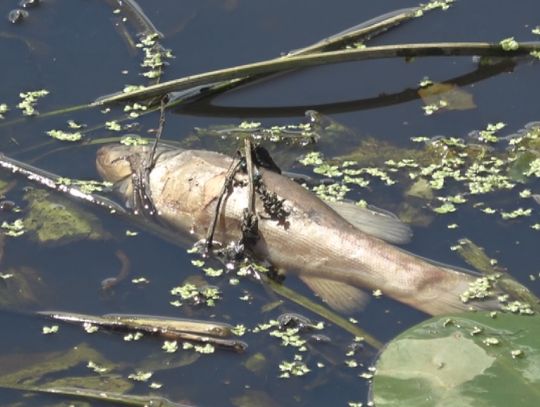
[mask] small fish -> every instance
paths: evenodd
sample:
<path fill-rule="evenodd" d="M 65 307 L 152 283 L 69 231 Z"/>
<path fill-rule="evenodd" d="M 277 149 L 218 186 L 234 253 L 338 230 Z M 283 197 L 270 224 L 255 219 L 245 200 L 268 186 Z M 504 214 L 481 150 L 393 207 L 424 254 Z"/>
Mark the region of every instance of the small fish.
<path fill-rule="evenodd" d="M 433 315 L 463 311 L 473 306 L 477 308 L 494 308 L 494 301 L 470 302 L 464 304 L 459 297 L 478 276 L 446 265 L 438 264 L 411 254 L 389 243 L 403 243 L 411 237 L 410 229 L 391 215 L 360 208 L 350 203 L 326 203 L 312 193 L 285 176 L 263 168 L 258 168 L 261 178 L 268 192 L 280 199 L 287 214 L 286 219 L 277 219 L 267 212 L 261 196 L 257 194 L 255 207 L 258 215 L 258 239 L 250 249 L 257 258 L 268 261 L 279 270 L 295 273 L 318 295 L 334 309 L 344 312 L 358 310 L 366 300 L 366 294 L 360 289 L 375 290 L 380 289 L 384 295 Z M 233 158 L 215 152 L 200 150 L 182 150 L 162 145 L 157 148 L 154 165 L 149 174 L 143 191 L 152 201 L 159 220 L 182 234 L 191 233 L 192 238 L 204 239 L 214 216 L 227 171 L 233 162 Z M 136 193 L 133 180 L 140 177 L 140 171 L 146 164 L 150 147 L 112 144 L 101 147 L 97 154 L 97 168 L 104 180 L 115 183 L 116 190 L 127 200 L 126 205 L 136 210 Z M 224 244 L 240 240 L 243 214 L 248 202 L 247 174 L 238 172 L 223 201 L 213 238 Z"/>

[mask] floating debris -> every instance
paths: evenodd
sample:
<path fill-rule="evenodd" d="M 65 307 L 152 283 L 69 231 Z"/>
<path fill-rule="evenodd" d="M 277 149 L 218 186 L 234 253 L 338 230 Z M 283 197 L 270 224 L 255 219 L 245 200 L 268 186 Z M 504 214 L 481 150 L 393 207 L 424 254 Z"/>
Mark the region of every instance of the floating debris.
<path fill-rule="evenodd" d="M 8 20 L 13 24 L 18 24 L 23 22 L 29 15 L 29 14 L 26 10 L 18 9 L 12 9 L 8 14 Z"/>
<path fill-rule="evenodd" d="M 24 8 L 33 8 L 39 6 L 41 2 L 40 0 L 21 0 L 18 5 Z"/>
<path fill-rule="evenodd" d="M 92 326 L 115 331 L 133 331 L 124 336 L 124 340 L 129 341 L 138 340 L 145 334 L 161 337 L 172 343 L 180 340 L 213 345 L 241 352 L 247 348 L 245 342 L 225 338 L 232 335 L 233 328 L 230 324 L 215 322 L 141 315 L 110 314 L 99 316 L 53 311 L 38 312 L 38 315 L 61 321 L 80 324 L 84 327 Z"/>

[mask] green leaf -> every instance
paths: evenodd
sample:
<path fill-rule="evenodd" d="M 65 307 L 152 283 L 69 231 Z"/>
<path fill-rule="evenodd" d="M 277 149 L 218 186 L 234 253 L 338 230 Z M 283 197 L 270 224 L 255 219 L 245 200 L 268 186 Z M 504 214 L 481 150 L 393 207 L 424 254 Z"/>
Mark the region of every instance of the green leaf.
<path fill-rule="evenodd" d="M 453 317 L 437 317 L 424 322 L 406 331 L 390 342 L 379 358 L 372 388 L 374 402 L 378 407 L 405 406 L 427 407 L 436 406 L 492 407 L 505 406 L 540 406 L 540 317 L 536 315 L 527 317 L 508 314 L 472 313 Z"/>

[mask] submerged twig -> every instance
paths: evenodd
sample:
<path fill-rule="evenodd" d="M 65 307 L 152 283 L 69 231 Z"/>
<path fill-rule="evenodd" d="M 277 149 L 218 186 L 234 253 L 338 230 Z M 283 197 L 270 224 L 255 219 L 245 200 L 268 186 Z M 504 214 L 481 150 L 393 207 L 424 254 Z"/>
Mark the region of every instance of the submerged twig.
<path fill-rule="evenodd" d="M 255 177 L 254 173 L 255 169 L 254 163 L 252 155 L 253 151 L 253 145 L 249 137 L 244 140 L 244 155 L 247 175 L 248 191 L 248 206 L 244 210 L 241 229 L 242 229 L 241 245 L 251 247 L 255 244 L 259 237 L 258 234 L 258 219 L 255 206 Z"/>
<path fill-rule="evenodd" d="M 160 106 L 160 114 L 158 126 L 156 133 L 155 139 L 151 149 L 149 153 L 149 159 L 146 168 L 147 171 L 151 171 L 154 168 L 156 159 L 156 152 L 158 144 L 160 141 L 164 130 L 165 122 L 165 110 L 168 99 L 167 96 L 161 97 Z"/>
<path fill-rule="evenodd" d="M 151 189 L 147 187 L 150 185 L 150 174 L 154 167 L 156 162 L 156 153 L 157 147 L 164 129 L 165 121 L 165 111 L 167 96 L 161 98 L 159 124 L 153 144 L 147 155 L 143 157 L 143 164 L 130 162 L 132 173 L 133 195 L 136 202 L 134 208 L 141 208 L 142 216 L 147 216 L 152 219 L 158 214 L 153 199 Z M 133 212 L 138 213 L 138 209 Z"/>
<path fill-rule="evenodd" d="M 107 278 L 101 281 L 101 289 L 105 291 L 109 291 L 110 290 L 124 280 L 129 274 L 130 266 L 130 262 L 128 256 L 120 249 L 115 252 L 116 257 L 117 257 L 121 264 L 120 270 L 116 276 Z"/>
<path fill-rule="evenodd" d="M 321 51 L 330 50 L 341 48 L 354 43 L 366 41 L 404 22 L 417 17 L 417 14 L 420 9 L 419 7 L 412 7 L 393 11 L 374 18 L 347 29 L 331 36 L 323 39 L 309 46 L 290 51 L 287 55 L 291 56 L 298 55 L 305 55 Z"/>
<path fill-rule="evenodd" d="M 154 316 L 136 315 L 109 314 L 101 316 L 97 316 L 54 311 L 43 311 L 36 314 L 56 320 L 84 325 L 92 325 L 111 330 L 143 332 L 147 334 L 171 340 L 184 340 L 210 344 L 237 351 L 243 351 L 248 347 L 244 342 L 225 338 L 231 335 L 233 327 L 229 324 L 195 320 L 158 317 Z"/>
<path fill-rule="evenodd" d="M 356 43 L 366 41 L 383 32 L 404 22 L 416 17 L 420 7 L 414 7 L 393 11 L 379 16 L 318 41 L 308 46 L 290 51 L 281 57 L 274 59 L 287 58 L 292 56 L 305 55 L 320 52 L 339 49 L 349 45 L 355 46 Z M 185 103 L 190 103 L 199 98 L 212 96 L 268 77 L 274 73 L 269 74 L 253 75 L 242 78 L 222 81 L 211 85 L 202 92 L 200 88 L 189 89 L 185 92 L 180 92 L 180 95 L 174 95 L 175 104 L 180 102 Z"/>
<path fill-rule="evenodd" d="M 133 395 L 79 387 L 63 386 L 54 386 L 48 387 L 46 384 L 42 386 L 26 385 L 0 385 L 1 387 L 29 392 L 60 395 L 79 398 L 87 400 L 92 400 L 119 405 L 138 407 L 194 407 L 190 404 L 178 403 L 169 400 L 163 397 L 155 396 Z"/>
<path fill-rule="evenodd" d="M 205 242 L 207 251 L 210 251 L 212 249 L 214 241 L 214 236 L 215 232 L 221 209 L 222 203 L 231 185 L 235 175 L 242 166 L 243 160 L 239 159 L 238 161 L 233 160 L 225 176 L 225 180 L 222 187 L 217 199 L 215 212 L 211 222 L 208 228 L 206 237 Z"/>
<path fill-rule="evenodd" d="M 134 91 L 117 93 L 99 98 L 95 101 L 94 105 L 114 103 L 127 100 L 142 100 L 162 96 L 170 92 L 188 89 L 193 87 L 214 84 L 220 81 L 240 78 L 253 75 L 265 74 L 321 65 L 363 60 L 401 57 L 408 58 L 434 56 L 485 56 L 512 57 L 530 54 L 531 51 L 540 51 L 540 42 L 529 42 L 519 43 L 519 47 L 514 50 L 506 50 L 498 43 L 467 42 L 457 43 L 428 43 L 389 45 L 369 47 L 361 49 L 351 49 L 310 54 L 270 60 L 227 68 L 189 76 L 142 88 Z"/>
<path fill-rule="evenodd" d="M 82 191 L 79 187 L 56 182 L 62 177 L 6 156 L 0 152 L 0 167 L 5 169 L 13 173 L 22 175 L 29 180 L 40 185 L 73 197 L 79 200 L 89 202 L 96 206 L 102 207 L 112 212 L 116 212 L 120 213 L 125 212 L 124 208 L 113 201 L 99 195 L 86 193 Z"/>
<path fill-rule="evenodd" d="M 244 145 L 246 164 L 247 171 L 248 177 L 248 210 L 251 215 L 255 215 L 255 198 L 254 175 L 254 165 L 252 157 L 253 146 L 251 141 L 248 137 L 244 141 Z"/>

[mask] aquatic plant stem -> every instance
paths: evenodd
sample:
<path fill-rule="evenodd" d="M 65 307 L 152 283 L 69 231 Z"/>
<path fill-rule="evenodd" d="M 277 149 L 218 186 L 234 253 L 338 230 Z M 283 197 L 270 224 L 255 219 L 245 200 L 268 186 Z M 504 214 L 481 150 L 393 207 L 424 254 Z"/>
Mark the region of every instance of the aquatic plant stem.
<path fill-rule="evenodd" d="M 418 8 L 414 7 L 391 12 L 350 28 L 326 38 L 320 40 L 306 47 L 291 51 L 287 53 L 286 57 L 298 55 L 304 55 L 325 50 L 334 49 L 342 47 L 351 42 L 367 40 L 389 29 L 413 18 L 415 18 Z M 132 1 L 129 1 L 124 4 L 125 10 L 131 16 L 135 15 L 135 18 L 129 18 L 128 21 L 136 27 L 138 32 L 148 35 L 154 34 L 163 39 L 163 34 L 159 32 L 137 4 L 134 6 Z M 71 106 L 40 114 L 34 118 L 44 118 L 91 108 L 93 104 L 83 104 L 81 105 Z M 211 91 L 218 93 L 228 89 L 234 83 L 234 87 L 257 78 L 251 77 L 244 77 L 228 81 L 224 81 L 214 85 Z M 0 127 L 7 126 L 21 122 L 29 118 L 23 117 L 7 122 L 0 123 Z M 108 3 L 117 7 L 117 0 L 107 0 Z M 159 108 L 153 108 L 148 111 L 148 113 L 153 112 Z"/>
<path fill-rule="evenodd" d="M 93 104 L 81 104 L 79 105 L 70 106 L 47 112 L 34 116 L 29 117 L 25 116 L 21 117 L 11 120 L 0 123 L 0 128 L 4 127 L 8 127 L 15 124 L 21 123 L 25 121 L 38 119 L 50 117 L 79 111 L 89 109 L 95 107 Z"/>
<path fill-rule="evenodd" d="M 214 215 L 208 229 L 207 234 L 205 241 L 207 251 L 211 251 L 213 244 L 213 240 L 217 223 L 220 213 L 223 200 L 233 180 L 235 175 L 240 168 L 242 164 L 242 160 L 235 161 L 233 160 L 228 170 L 221 190 L 219 194 Z"/>
<path fill-rule="evenodd" d="M 35 385 L 18 384 L 6 385 L 0 384 L 0 388 L 3 388 L 22 391 L 73 397 L 84 400 L 98 401 L 106 403 L 114 403 L 118 405 L 138 407 L 156 406 L 163 407 L 190 407 L 190 405 L 173 402 L 165 398 L 157 396 L 132 395 L 128 394 L 91 389 L 80 387 L 56 386 L 48 387 L 47 384 L 37 386 Z"/>
<path fill-rule="evenodd" d="M 516 50 L 507 51 L 498 43 L 465 42 L 457 43 L 446 43 L 428 43 L 389 45 L 370 47 L 359 49 L 350 49 L 318 53 L 307 55 L 284 57 L 192 75 L 150 86 L 130 92 L 121 92 L 99 98 L 92 104 L 96 105 L 109 104 L 129 100 L 142 100 L 162 96 L 170 92 L 184 90 L 194 87 L 208 85 L 221 81 L 242 78 L 247 76 L 279 72 L 314 66 L 363 60 L 401 57 L 406 58 L 442 56 L 483 56 L 512 57 L 526 55 L 533 51 L 540 51 L 540 42 L 532 42 L 520 43 Z"/>
<path fill-rule="evenodd" d="M 493 265 L 490 258 L 485 254 L 484 250 L 469 239 L 460 239 L 457 249 L 458 254 L 470 265 L 482 273 L 487 276 L 497 276 L 497 285 L 507 293 L 516 298 L 530 305 L 535 312 L 540 312 L 540 299 L 531 291 L 511 276 L 511 275 L 501 268 Z"/>
<path fill-rule="evenodd" d="M 321 40 L 311 45 L 295 50 L 289 52 L 286 56 L 290 56 L 305 55 L 327 50 L 343 48 L 349 44 L 361 41 L 365 41 L 402 23 L 417 17 L 420 9 L 417 7 L 412 7 L 391 12 L 362 23 Z"/>
<path fill-rule="evenodd" d="M 415 7 L 393 11 L 364 22 L 323 39 L 305 47 L 290 51 L 284 55 L 285 58 L 293 56 L 304 55 L 320 52 L 334 50 L 343 49 L 347 46 L 353 46 L 358 43 L 366 41 L 405 22 L 417 17 L 420 8 Z M 273 73 L 268 74 L 254 75 L 236 79 L 222 81 L 212 85 L 202 93 L 190 94 L 188 89 L 187 94 L 174 101 L 178 103 L 191 103 L 198 99 L 216 95 L 227 91 L 271 76 Z"/>
<path fill-rule="evenodd" d="M 359 327 L 353 324 L 344 318 L 335 313 L 324 306 L 316 303 L 279 283 L 261 274 L 262 281 L 278 294 L 319 315 L 334 324 L 342 328 L 356 337 L 363 338 L 367 344 L 378 350 L 382 348 L 384 344 L 374 337 Z"/>

